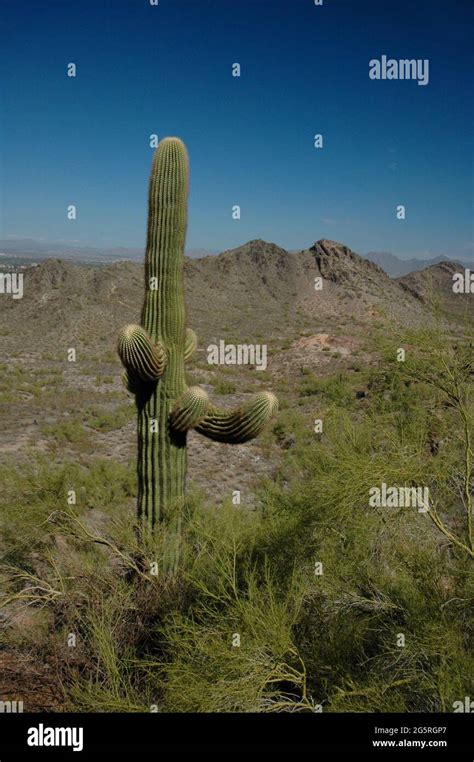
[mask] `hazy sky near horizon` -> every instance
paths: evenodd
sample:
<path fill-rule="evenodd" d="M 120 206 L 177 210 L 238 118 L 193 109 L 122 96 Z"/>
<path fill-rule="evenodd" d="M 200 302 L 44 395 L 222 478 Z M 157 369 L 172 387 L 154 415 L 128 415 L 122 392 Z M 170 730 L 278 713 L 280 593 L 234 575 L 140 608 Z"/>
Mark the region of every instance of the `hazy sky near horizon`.
<path fill-rule="evenodd" d="M 227 249 L 258 237 L 291 249 L 305 248 L 321 237 L 341 241 L 357 251 L 384 250 L 403 257 L 468 256 L 473 253 L 472 114 L 472 4 L 467 0 L 326 0 L 320 7 L 311 0 L 162 0 L 154 7 L 147 0 L 2 0 L 1 92 L 1 238 L 21 237 L 102 247 L 143 246 L 146 233 L 147 188 L 152 152 L 148 136 L 178 135 L 186 142 L 190 154 L 191 178 L 187 248 Z M 369 60 L 383 56 L 396 59 L 429 59 L 429 83 L 424 86 L 412 81 L 369 79 Z M 322 133 L 325 147 L 316 149 L 312 143 L 315 133 Z M 77 220 L 67 220 L 67 206 L 77 206 Z M 241 220 L 232 220 L 232 205 L 241 206 Z M 406 220 L 396 218 L 396 206 L 406 206 Z M 77 65 L 77 77 L 67 77 L 67 64 Z M 242 76 L 232 77 L 232 64 L 239 62 Z"/>

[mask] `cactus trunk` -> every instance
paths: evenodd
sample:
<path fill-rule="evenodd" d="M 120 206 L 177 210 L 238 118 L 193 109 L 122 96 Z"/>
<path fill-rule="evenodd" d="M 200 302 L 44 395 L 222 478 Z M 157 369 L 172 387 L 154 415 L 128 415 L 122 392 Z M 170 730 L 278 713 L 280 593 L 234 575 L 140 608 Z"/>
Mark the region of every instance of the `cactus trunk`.
<path fill-rule="evenodd" d="M 137 396 L 138 418 L 138 514 L 143 521 L 152 526 L 160 519 L 166 509 L 178 508 L 184 497 L 186 466 L 186 433 L 170 430 L 168 418 L 176 400 L 185 389 L 184 353 L 185 335 L 185 316 L 183 278 L 184 250 L 187 218 L 188 162 L 185 147 L 175 139 L 161 142 L 160 150 L 155 153 L 150 180 L 147 243 L 145 262 L 145 297 L 142 316 L 142 324 L 153 343 L 161 342 L 166 348 L 167 361 L 165 376 L 148 394 L 146 388 Z"/>
<path fill-rule="evenodd" d="M 205 436 L 220 442 L 239 443 L 257 436 L 277 408 L 276 398 L 268 392 L 259 393 L 252 402 L 236 411 L 221 411 L 211 405 L 205 391 L 197 387 L 186 388 L 184 364 L 196 347 L 197 339 L 192 330 L 186 330 L 183 279 L 184 253 L 187 218 L 187 200 L 189 180 L 188 159 L 184 144 L 178 138 L 166 138 L 160 143 L 154 156 L 149 191 L 148 227 L 145 266 L 145 296 L 140 326 L 130 325 L 121 330 L 117 350 L 126 369 L 126 380 L 129 391 L 135 394 L 138 414 L 138 515 L 143 526 L 152 529 L 158 521 L 174 518 L 171 523 L 178 522 L 184 500 L 186 471 L 186 432 L 192 428 Z"/>

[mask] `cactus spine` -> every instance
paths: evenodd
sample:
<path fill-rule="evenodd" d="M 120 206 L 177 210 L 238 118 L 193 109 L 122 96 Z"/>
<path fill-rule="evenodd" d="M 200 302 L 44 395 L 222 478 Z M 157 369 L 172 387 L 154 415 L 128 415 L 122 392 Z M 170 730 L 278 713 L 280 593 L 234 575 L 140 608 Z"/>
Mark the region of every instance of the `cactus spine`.
<path fill-rule="evenodd" d="M 193 428 L 203 435 L 220 442 L 235 443 L 245 442 L 257 436 L 278 407 L 276 396 L 262 391 L 249 403 L 236 411 L 219 410 L 210 403 L 207 393 L 200 387 L 186 387 L 184 364 L 196 349 L 197 339 L 193 331 L 185 328 L 183 273 L 189 175 L 187 150 L 178 138 L 165 138 L 159 145 L 154 156 L 149 189 L 148 229 L 145 262 L 145 296 L 140 325 L 128 325 L 119 333 L 118 352 L 126 371 L 125 378 L 128 388 L 135 396 L 138 414 L 138 514 L 142 524 L 150 528 L 181 508 L 184 499 L 186 468 L 186 433 Z"/>

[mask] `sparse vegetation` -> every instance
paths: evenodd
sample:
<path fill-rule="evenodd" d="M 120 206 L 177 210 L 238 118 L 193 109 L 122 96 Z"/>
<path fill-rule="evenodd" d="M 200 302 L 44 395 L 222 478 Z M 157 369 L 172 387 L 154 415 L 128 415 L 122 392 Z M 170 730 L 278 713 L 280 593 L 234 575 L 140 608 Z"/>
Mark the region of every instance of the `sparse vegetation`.
<path fill-rule="evenodd" d="M 369 391 L 362 408 L 354 399 L 352 382 L 339 375 L 320 381 L 310 373 L 300 376 L 310 402 L 319 396 L 325 409 L 323 434 L 317 436 L 308 425 L 308 411 L 287 406 L 267 435 L 283 453 L 275 477 L 261 482 L 256 511 L 226 503 L 218 507 L 207 497 L 188 495 L 187 513 L 173 574 L 169 575 L 169 539 L 163 526 L 147 546 L 138 545 L 133 529 L 135 478 L 134 468 L 99 460 L 86 469 L 71 462 L 60 466 L 40 458 L 21 471 L 12 461 L 5 470 L 0 527 L 3 629 L 1 644 L 9 652 L 23 654 L 32 647 L 54 666 L 53 677 L 63 688 L 59 706 L 86 711 L 147 711 L 153 703 L 162 711 L 313 711 L 318 704 L 326 711 L 452 711 L 452 702 L 473 692 L 473 576 L 469 516 L 472 486 L 473 377 L 469 338 L 453 340 L 446 336 L 412 332 L 380 343 L 380 360 L 371 370 L 362 370 Z M 436 514 L 419 513 L 415 508 L 371 508 L 368 501 L 369 489 L 383 481 L 393 484 L 428 484 Z M 405 363 L 396 362 L 394 349 L 403 341 L 410 348 Z M 23 611 L 29 611 L 29 628 L 20 626 Z M 67 647 L 69 633 L 76 633 L 77 647 Z M 67 503 L 69 489 L 76 490 L 76 504 Z"/>
<path fill-rule="evenodd" d="M 133 404 L 128 403 L 117 406 L 112 410 L 105 410 L 97 407 L 93 407 L 86 412 L 85 422 L 87 426 L 96 431 L 104 432 L 116 430 L 120 429 L 135 419 L 135 410 Z"/>
<path fill-rule="evenodd" d="M 85 443 L 88 438 L 88 434 L 80 422 L 76 420 L 66 420 L 54 424 L 43 426 L 42 429 L 43 434 L 53 440 L 58 444 L 69 443 L 74 444 L 81 443 Z"/>
<path fill-rule="evenodd" d="M 213 385 L 213 389 L 215 393 L 223 395 L 235 394 L 237 390 L 237 386 L 235 382 L 229 380 L 223 379 L 218 379 Z"/>

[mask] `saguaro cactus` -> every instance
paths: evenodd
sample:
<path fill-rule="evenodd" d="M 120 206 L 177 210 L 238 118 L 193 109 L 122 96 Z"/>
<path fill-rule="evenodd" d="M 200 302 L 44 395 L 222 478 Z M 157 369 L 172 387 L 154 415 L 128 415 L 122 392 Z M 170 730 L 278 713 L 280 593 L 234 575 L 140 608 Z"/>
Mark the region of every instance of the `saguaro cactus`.
<path fill-rule="evenodd" d="M 119 333 L 118 352 L 126 370 L 125 380 L 129 390 L 135 394 L 138 416 L 138 515 L 144 525 L 150 528 L 183 504 L 186 472 L 186 435 L 190 428 L 213 440 L 234 444 L 245 442 L 257 436 L 278 408 L 277 398 L 269 392 L 260 392 L 246 405 L 234 411 L 221 410 L 211 404 L 206 392 L 199 387 L 186 387 L 184 365 L 197 347 L 196 333 L 185 327 L 185 311 L 183 281 L 184 249 L 187 219 L 187 200 L 189 179 L 188 158 L 184 144 L 178 138 L 165 138 L 158 146 L 153 161 L 149 190 L 149 208 L 147 242 L 145 261 L 145 296 L 140 325 L 128 325 Z"/>

